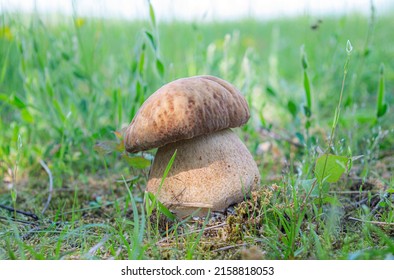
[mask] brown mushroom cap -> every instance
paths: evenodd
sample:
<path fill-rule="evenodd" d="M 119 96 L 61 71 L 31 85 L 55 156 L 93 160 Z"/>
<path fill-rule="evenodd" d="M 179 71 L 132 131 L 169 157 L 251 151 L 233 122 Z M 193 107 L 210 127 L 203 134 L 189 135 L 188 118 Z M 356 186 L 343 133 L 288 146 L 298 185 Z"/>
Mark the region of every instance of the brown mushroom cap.
<path fill-rule="evenodd" d="M 166 84 L 149 97 L 141 107 L 125 132 L 125 147 L 128 152 L 136 152 L 146 150 L 163 146 L 170 143 L 185 139 L 190 139 L 197 136 L 207 134 L 227 128 L 232 128 L 241 126 L 247 122 L 250 116 L 249 109 L 246 101 L 242 94 L 231 84 L 221 79 L 211 76 L 194 76 L 196 77 L 182 78 Z"/>

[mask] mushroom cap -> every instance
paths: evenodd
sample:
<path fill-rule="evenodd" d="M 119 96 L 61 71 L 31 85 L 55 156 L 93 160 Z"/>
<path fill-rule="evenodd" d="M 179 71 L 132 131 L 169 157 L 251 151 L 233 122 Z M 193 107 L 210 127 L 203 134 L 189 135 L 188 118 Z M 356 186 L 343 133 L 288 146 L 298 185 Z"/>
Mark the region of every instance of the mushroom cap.
<path fill-rule="evenodd" d="M 227 128 L 232 128 L 241 126 L 247 122 L 250 116 L 248 105 L 242 94 L 231 84 L 219 78 L 211 76 L 193 76 L 195 77 L 182 78 L 169 83 L 160 88 L 146 100 L 137 113 L 125 132 L 125 147 L 128 152 L 135 152 L 147 150 L 163 146 L 170 143 L 185 139 L 190 139 L 197 136 L 207 134 Z"/>

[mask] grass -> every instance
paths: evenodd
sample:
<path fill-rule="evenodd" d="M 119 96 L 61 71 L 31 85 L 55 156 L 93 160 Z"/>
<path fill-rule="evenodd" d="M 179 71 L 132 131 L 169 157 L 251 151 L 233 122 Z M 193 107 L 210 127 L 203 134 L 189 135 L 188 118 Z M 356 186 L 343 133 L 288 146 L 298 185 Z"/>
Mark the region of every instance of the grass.
<path fill-rule="evenodd" d="M 392 120 L 394 65 L 389 58 L 394 56 L 394 50 L 390 41 L 393 25 L 392 14 L 377 16 L 373 8 L 369 17 L 352 14 L 340 17 L 316 18 L 312 16 L 266 21 L 247 19 L 234 22 L 193 23 L 173 22 L 157 22 L 151 6 L 149 22 L 130 22 L 74 17 L 57 20 L 37 15 L 1 14 L 0 22 L 0 204 L 10 209 L 0 208 L 0 259 L 349 259 L 388 259 L 394 256 L 393 157 L 394 138 Z M 161 85 L 177 78 L 200 74 L 216 75 L 233 83 L 244 93 L 250 105 L 252 116 L 247 125 L 236 130 L 254 156 L 262 175 L 262 185 L 248 199 L 224 213 L 198 220 L 176 221 L 153 196 L 150 204 L 144 206 L 144 191 L 154 151 L 133 155 L 124 154 L 120 130 L 128 124 L 144 100 Z M 352 46 L 351 57 L 345 43 L 349 41 Z"/>

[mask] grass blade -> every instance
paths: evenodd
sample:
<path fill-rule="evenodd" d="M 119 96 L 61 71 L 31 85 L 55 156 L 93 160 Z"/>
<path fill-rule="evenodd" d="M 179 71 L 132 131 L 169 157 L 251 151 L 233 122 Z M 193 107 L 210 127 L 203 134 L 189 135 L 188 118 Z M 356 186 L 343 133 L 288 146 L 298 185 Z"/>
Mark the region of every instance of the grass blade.
<path fill-rule="evenodd" d="M 387 103 L 385 103 L 385 88 L 384 69 L 384 64 L 381 64 L 380 69 L 380 74 L 378 87 L 377 106 L 377 114 L 376 112 L 377 118 L 384 116 L 387 110 Z"/>
<path fill-rule="evenodd" d="M 157 198 L 158 197 L 165 180 L 172 166 L 176 156 L 177 150 L 175 150 L 175 151 L 168 163 L 164 172 L 158 189 L 156 194 L 150 195 L 148 195 L 149 200 L 146 200 L 146 207 L 147 215 L 150 216 L 155 208 L 157 207 L 157 209 L 162 208 L 162 210 L 164 206 L 163 204 L 160 208 L 159 206 Z M 170 211 L 165 211 L 161 212 L 167 216 L 171 219 L 176 218 L 172 215 L 169 215 Z"/>

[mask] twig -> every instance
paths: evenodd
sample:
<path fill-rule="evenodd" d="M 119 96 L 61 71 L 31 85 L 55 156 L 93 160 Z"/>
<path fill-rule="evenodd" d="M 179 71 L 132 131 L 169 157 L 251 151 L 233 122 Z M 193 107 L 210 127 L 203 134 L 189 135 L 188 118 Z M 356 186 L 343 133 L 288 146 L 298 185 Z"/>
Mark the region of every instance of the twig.
<path fill-rule="evenodd" d="M 101 242 L 99 242 L 90 249 L 87 254 L 88 256 L 92 256 L 95 255 L 95 254 L 99 248 L 103 246 L 105 242 L 109 239 L 109 235 L 105 235 L 100 241 Z"/>
<path fill-rule="evenodd" d="M 285 141 L 298 148 L 302 148 L 304 147 L 303 145 L 299 143 L 294 141 L 291 139 L 287 137 L 285 137 L 265 128 L 261 128 L 260 127 L 259 132 L 261 135 L 265 135 L 270 137 L 276 140 L 281 141 Z"/>
<path fill-rule="evenodd" d="M 394 226 L 394 223 L 390 223 L 377 221 L 368 221 L 352 217 L 348 217 L 349 220 L 357 221 L 359 222 L 372 224 L 379 225 L 385 225 Z"/>
<path fill-rule="evenodd" d="M 248 245 L 252 245 L 252 244 L 245 242 L 241 244 L 228 245 L 228 246 L 221 247 L 217 249 L 210 251 L 213 252 L 223 251 L 239 247 L 243 247 Z M 265 241 L 263 240 L 267 238 L 262 239 L 258 238 L 252 238 L 252 241 L 256 242 L 254 243 L 259 243 Z"/>
<path fill-rule="evenodd" d="M 30 238 L 30 236 L 31 236 L 35 233 L 43 229 L 41 227 L 37 225 L 36 227 L 35 225 L 35 227 L 31 229 L 21 237 L 23 239 L 21 240 L 26 240 Z"/>
<path fill-rule="evenodd" d="M 116 183 L 125 183 L 125 182 L 127 183 L 135 181 L 140 177 L 138 176 L 134 176 L 134 177 L 127 179 L 115 180 Z"/>
<path fill-rule="evenodd" d="M 22 239 L 25 240 L 31 237 L 33 234 L 38 233 L 44 231 L 47 233 L 51 232 L 52 233 L 59 233 L 59 235 L 62 231 L 58 229 L 56 229 L 52 231 L 47 231 L 47 229 L 53 226 L 57 227 L 56 228 L 62 224 L 62 222 L 55 222 L 49 221 L 50 224 L 38 225 L 37 225 L 22 236 Z"/>
<path fill-rule="evenodd" d="M 243 247 L 249 244 L 247 243 L 243 243 L 241 244 L 231 245 L 219 248 L 211 251 L 212 252 L 216 252 L 223 251 L 239 247 Z"/>
<path fill-rule="evenodd" d="M 50 203 L 52 197 L 53 187 L 53 179 L 52 174 L 49 168 L 46 164 L 41 158 L 39 162 L 44 169 L 48 175 L 49 177 L 49 192 L 47 200 L 41 213 L 42 215 L 46 211 Z"/>
<path fill-rule="evenodd" d="M 386 192 L 373 209 L 371 210 L 370 215 L 371 216 L 375 214 L 381 207 L 380 205 L 381 205 L 380 203 L 384 201 L 384 200 L 389 198 L 392 195 L 390 194 L 387 192 Z"/>
<path fill-rule="evenodd" d="M 109 257 L 107 260 L 115 260 L 115 258 L 117 258 L 120 254 L 122 250 L 122 246 L 118 247 L 118 248 L 114 256 Z"/>
<path fill-rule="evenodd" d="M 27 225 L 30 225 L 37 226 L 37 223 L 33 222 L 27 221 L 11 218 L 0 216 L 0 220 L 10 221 L 19 223 Z"/>
<path fill-rule="evenodd" d="M 0 203 L 0 208 L 4 209 L 13 213 L 15 213 L 15 212 L 22 215 L 32 218 L 36 221 L 39 220 L 38 216 L 33 213 L 29 212 L 21 211 L 22 210 L 17 210 L 12 207 L 7 206 L 5 205 L 1 205 Z"/>
<path fill-rule="evenodd" d="M 380 192 L 378 191 L 373 191 L 367 190 L 369 191 L 328 191 L 328 193 L 333 194 L 345 194 L 343 195 L 348 194 L 366 194 L 370 193 L 373 194 L 377 194 Z"/>

